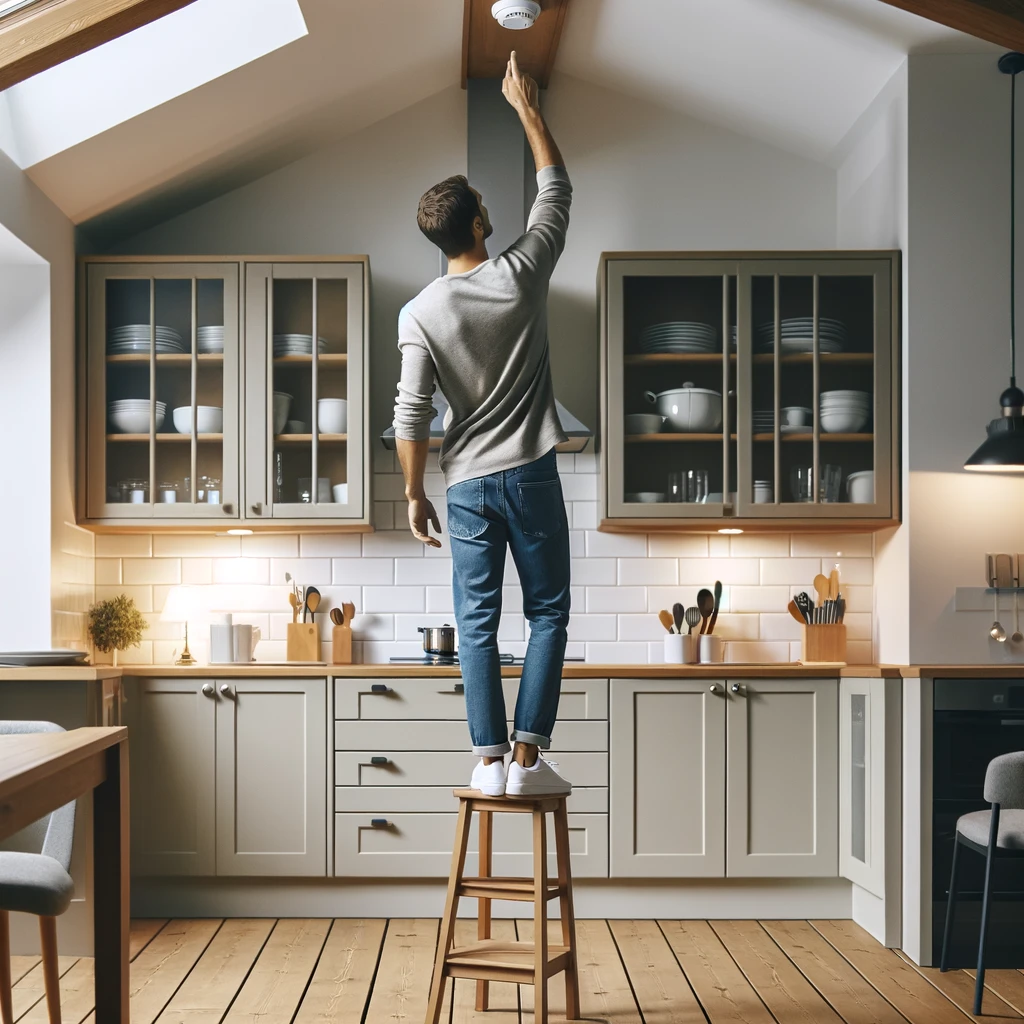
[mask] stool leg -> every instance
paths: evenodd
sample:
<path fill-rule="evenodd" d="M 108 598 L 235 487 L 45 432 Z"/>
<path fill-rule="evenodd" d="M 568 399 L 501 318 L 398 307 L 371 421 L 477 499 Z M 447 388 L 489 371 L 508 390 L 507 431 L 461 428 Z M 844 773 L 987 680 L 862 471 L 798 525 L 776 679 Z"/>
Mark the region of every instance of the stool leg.
<path fill-rule="evenodd" d="M 51 916 L 40 916 L 41 948 L 46 999 L 48 1011 L 49 1024 L 61 1024 L 61 1015 L 56 927 L 56 918 Z"/>
<path fill-rule="evenodd" d="M 976 1017 L 981 1015 L 984 990 L 985 966 L 985 947 L 988 927 L 989 909 L 991 900 L 992 868 L 997 845 L 1000 805 L 993 802 L 991 811 L 989 844 L 987 851 L 983 893 L 975 992 L 973 1013 Z"/>
<path fill-rule="evenodd" d="M 13 1018 L 11 984 L 10 945 L 9 934 L 9 912 L 0 910 L 0 1019 L 3 1024 L 13 1024 Z"/>
<path fill-rule="evenodd" d="M 548 948 L 547 923 L 547 900 L 543 897 L 547 882 L 546 859 L 546 816 L 544 811 L 537 809 L 533 811 L 533 842 L 535 898 L 534 933 L 535 957 L 535 971 L 534 1024 L 548 1024 L 547 1005 L 547 970 Z"/>
<path fill-rule="evenodd" d="M 565 971 L 566 1003 L 566 1020 L 580 1020 L 579 994 L 575 926 L 566 803 L 562 799 L 554 813 L 555 838 L 559 885 L 562 887 L 563 894 L 560 899 L 560 912 L 562 931 L 562 944 L 570 950 L 569 961 Z"/>
<path fill-rule="evenodd" d="M 948 953 L 955 911 L 959 844 L 958 833 L 955 833 L 952 860 L 951 872 L 940 962 L 940 971 L 945 972 L 948 968 Z"/>
<path fill-rule="evenodd" d="M 492 827 L 493 815 L 491 811 L 479 811 L 479 875 L 486 878 L 491 876 L 492 868 Z M 478 940 L 486 940 L 491 938 L 491 899 L 481 897 L 478 901 Z M 479 979 L 476 984 L 476 1012 L 487 1012 L 489 1000 L 489 981 Z"/>
<path fill-rule="evenodd" d="M 456 830 L 451 871 L 448 885 L 445 908 L 439 933 L 437 950 L 425 1024 L 438 1024 L 442 1006 L 446 975 L 445 971 L 446 959 L 452 945 L 458 904 L 457 890 L 462 879 L 468 845 L 471 814 L 468 801 L 463 799 L 460 804 Z"/>

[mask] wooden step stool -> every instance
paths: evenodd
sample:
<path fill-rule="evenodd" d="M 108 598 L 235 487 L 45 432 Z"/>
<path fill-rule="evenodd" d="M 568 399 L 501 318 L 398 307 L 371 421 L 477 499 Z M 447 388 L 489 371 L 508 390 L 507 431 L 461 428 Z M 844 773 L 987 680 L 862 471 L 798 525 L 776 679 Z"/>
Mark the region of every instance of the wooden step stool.
<path fill-rule="evenodd" d="M 487 1010 L 489 981 L 535 985 L 534 1024 L 547 1024 L 547 979 L 564 970 L 566 990 L 566 1020 L 579 1020 L 579 995 L 567 817 L 565 796 L 516 797 L 489 797 L 474 789 L 455 789 L 454 794 L 460 801 L 453 857 L 425 1024 L 438 1024 L 447 977 L 477 979 L 476 1010 Z M 496 813 L 532 813 L 534 878 L 491 877 L 492 849 L 492 815 Z M 491 940 L 491 900 L 534 901 L 534 943 Z M 478 942 L 470 947 L 452 948 L 459 897 L 478 898 Z M 473 811 L 480 815 L 479 844 L 479 877 L 463 876 Z M 563 945 L 549 945 L 547 933 L 547 902 L 559 897 Z M 546 852 L 546 813 L 553 813 L 558 881 L 548 882 Z"/>

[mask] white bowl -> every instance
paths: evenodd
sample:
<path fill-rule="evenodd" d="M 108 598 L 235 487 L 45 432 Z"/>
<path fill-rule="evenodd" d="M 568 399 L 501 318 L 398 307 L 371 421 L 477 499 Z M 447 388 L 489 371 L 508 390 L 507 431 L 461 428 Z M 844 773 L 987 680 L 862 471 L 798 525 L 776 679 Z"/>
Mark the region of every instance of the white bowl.
<path fill-rule="evenodd" d="M 850 474 L 847 479 L 846 485 L 848 500 L 852 503 L 861 503 L 870 504 L 874 502 L 874 470 L 867 470 Z"/>
<path fill-rule="evenodd" d="M 663 419 L 661 415 L 645 413 L 641 414 L 629 414 L 624 417 L 624 429 L 626 435 L 637 435 L 661 433 L 663 425 Z"/>
<path fill-rule="evenodd" d="M 822 430 L 828 433 L 857 433 L 863 430 L 870 418 L 870 412 L 866 410 L 849 409 L 849 410 L 821 411 L 820 422 Z"/>
<path fill-rule="evenodd" d="M 318 400 L 318 428 L 320 433 L 331 434 L 346 434 L 347 427 L 348 401 L 340 399 L 324 398 Z"/>
<path fill-rule="evenodd" d="M 309 432 L 309 424 L 299 420 L 288 420 L 285 424 L 283 431 L 286 434 L 303 434 Z"/>
<path fill-rule="evenodd" d="M 150 408 L 147 402 L 144 407 L 136 409 L 111 409 L 108 414 L 110 424 L 115 432 L 134 434 L 148 434 L 150 425 Z M 165 406 L 158 402 L 155 411 L 155 431 L 160 431 L 165 418 Z"/>
<path fill-rule="evenodd" d="M 722 422 L 722 394 L 709 389 L 698 388 L 690 381 L 681 387 L 657 393 L 645 391 L 646 400 L 655 405 L 659 414 L 665 418 L 665 427 L 671 432 L 689 432 L 700 433 L 717 431 Z"/>
<path fill-rule="evenodd" d="M 781 410 L 783 422 L 788 425 L 799 426 L 805 425 L 810 422 L 812 414 L 812 409 L 805 407 L 785 407 Z"/>
<path fill-rule="evenodd" d="M 284 428 L 293 399 L 290 394 L 276 391 L 273 394 L 273 433 L 278 436 Z"/>
<path fill-rule="evenodd" d="M 223 411 L 222 407 L 197 406 L 196 411 L 197 434 L 218 434 L 223 432 Z M 182 434 L 191 434 L 191 406 L 174 408 L 172 416 L 175 429 Z"/>
<path fill-rule="evenodd" d="M 332 490 L 334 502 L 342 504 L 348 504 L 348 483 L 342 483 L 333 486 Z"/>
<path fill-rule="evenodd" d="M 636 503 L 663 503 L 666 499 L 665 493 L 661 492 L 636 492 L 634 493 L 627 493 L 625 496 L 627 502 Z"/>

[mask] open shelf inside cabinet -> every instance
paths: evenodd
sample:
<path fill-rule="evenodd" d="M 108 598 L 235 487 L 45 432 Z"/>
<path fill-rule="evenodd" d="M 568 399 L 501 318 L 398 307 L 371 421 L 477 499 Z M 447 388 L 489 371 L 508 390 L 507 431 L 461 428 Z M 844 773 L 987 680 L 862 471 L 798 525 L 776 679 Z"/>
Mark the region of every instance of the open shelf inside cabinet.
<path fill-rule="evenodd" d="M 189 367 L 192 362 L 192 355 L 188 353 L 157 353 L 154 360 L 158 366 L 174 366 Z M 147 365 L 150 361 L 150 355 L 146 353 L 131 353 L 129 354 L 108 354 L 106 358 L 108 364 L 143 364 Z M 223 366 L 224 358 L 223 354 L 200 353 L 196 356 L 196 360 L 199 365 L 214 366 Z"/>
<path fill-rule="evenodd" d="M 274 444 L 287 445 L 310 444 L 313 439 L 313 435 L 309 433 L 275 435 Z M 318 438 L 320 444 L 333 444 L 346 443 L 348 439 L 348 434 L 331 434 L 319 433 Z"/>

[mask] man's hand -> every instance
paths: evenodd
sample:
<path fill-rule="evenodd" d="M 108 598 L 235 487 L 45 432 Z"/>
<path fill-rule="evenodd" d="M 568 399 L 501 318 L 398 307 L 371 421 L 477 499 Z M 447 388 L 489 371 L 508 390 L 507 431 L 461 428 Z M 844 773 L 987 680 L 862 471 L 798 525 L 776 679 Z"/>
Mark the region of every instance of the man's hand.
<path fill-rule="evenodd" d="M 539 113 L 539 93 L 537 84 L 531 76 L 520 72 L 515 51 L 512 51 L 507 67 L 506 74 L 502 84 L 502 91 L 504 96 L 522 118 L 531 113 Z"/>
<path fill-rule="evenodd" d="M 428 522 L 432 525 L 437 533 L 441 534 L 441 528 L 437 514 L 431 502 L 424 496 L 409 498 L 408 507 L 408 513 L 410 528 L 414 536 L 423 543 L 432 547 L 441 548 L 441 542 L 428 534 Z"/>

